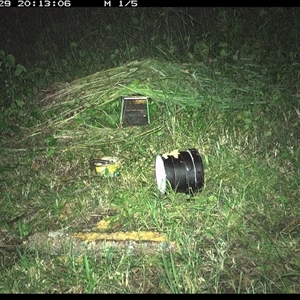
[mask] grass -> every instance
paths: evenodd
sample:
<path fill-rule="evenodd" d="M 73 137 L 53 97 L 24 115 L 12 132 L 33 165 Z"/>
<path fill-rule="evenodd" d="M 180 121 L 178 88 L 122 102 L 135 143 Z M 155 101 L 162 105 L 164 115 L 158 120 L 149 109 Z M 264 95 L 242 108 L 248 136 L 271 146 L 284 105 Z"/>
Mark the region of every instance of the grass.
<path fill-rule="evenodd" d="M 299 152 L 299 49 L 295 41 L 298 37 L 298 10 L 277 8 L 197 9 L 180 8 L 122 10 L 108 16 L 105 11 L 73 8 L 56 16 L 52 10 L 47 10 L 47 18 L 43 17 L 43 10 L 34 17 L 36 40 L 23 47 L 9 32 L 16 32 L 24 41 L 28 33 L 27 13 L 18 15 L 13 24 L 4 15 L 2 25 L 15 29 L 6 33 L 6 43 L 1 46 L 0 60 L 2 69 L 1 80 L 9 83 L 3 90 L 1 123 L 3 130 L 1 141 L 0 187 L 1 197 L 0 292 L 8 293 L 299 293 L 299 286 Z M 32 236 L 61 230 L 71 233 L 94 231 L 99 220 L 109 220 L 111 225 L 105 232 L 158 232 L 177 244 L 176 251 L 132 254 L 112 248 L 103 250 L 103 255 L 76 254 L 69 252 L 71 245 L 65 245 L 64 253 L 51 253 L 26 247 Z M 157 191 L 154 162 L 156 155 L 178 149 L 198 148 L 203 160 L 206 186 L 192 197 L 171 191 L 162 196 Z M 120 97 L 129 93 L 151 96 L 150 114 L 151 125 L 134 128 L 119 126 Z M 89 170 L 89 160 L 103 155 L 116 155 L 122 160 L 121 176 L 113 178 L 102 178 Z M 16 40 L 15 48 L 11 46 L 10 40 Z M 57 32 L 63 30 L 58 41 Z"/>

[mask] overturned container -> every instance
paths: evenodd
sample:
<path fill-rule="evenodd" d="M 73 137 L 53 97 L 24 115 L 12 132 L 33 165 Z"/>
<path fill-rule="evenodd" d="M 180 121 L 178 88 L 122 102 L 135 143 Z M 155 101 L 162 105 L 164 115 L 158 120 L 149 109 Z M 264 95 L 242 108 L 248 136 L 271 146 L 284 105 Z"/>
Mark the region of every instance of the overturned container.
<path fill-rule="evenodd" d="M 157 155 L 156 160 L 156 178 L 159 191 L 164 194 L 166 191 L 168 185 L 176 192 L 182 192 L 188 194 L 193 194 L 198 191 L 203 187 L 204 183 L 204 171 L 201 157 L 199 153 L 196 149 L 187 149 L 189 150 L 181 151 L 175 150 L 169 153 L 161 154 Z"/>

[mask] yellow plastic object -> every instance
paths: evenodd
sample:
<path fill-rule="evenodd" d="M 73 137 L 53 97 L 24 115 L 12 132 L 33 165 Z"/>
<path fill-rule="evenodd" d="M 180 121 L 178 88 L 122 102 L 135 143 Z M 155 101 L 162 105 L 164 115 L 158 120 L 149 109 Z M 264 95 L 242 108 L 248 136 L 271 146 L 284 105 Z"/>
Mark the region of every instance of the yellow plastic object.
<path fill-rule="evenodd" d="M 119 175 L 120 173 L 120 161 L 115 157 L 106 156 L 99 159 L 92 159 L 90 162 L 90 169 L 96 173 L 101 175 L 104 177 L 115 177 Z"/>

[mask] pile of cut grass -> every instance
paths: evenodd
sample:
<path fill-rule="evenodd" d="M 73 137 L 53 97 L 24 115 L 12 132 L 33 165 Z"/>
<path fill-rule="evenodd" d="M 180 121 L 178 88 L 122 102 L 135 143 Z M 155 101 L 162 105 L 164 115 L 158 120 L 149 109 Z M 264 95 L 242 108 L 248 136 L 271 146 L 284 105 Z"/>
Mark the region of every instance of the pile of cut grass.
<path fill-rule="evenodd" d="M 31 135 L 35 136 L 45 132 L 57 139 L 71 138 L 79 147 L 92 146 L 94 138 L 103 142 L 103 136 L 112 135 L 117 132 L 124 140 L 123 131 L 116 131 L 120 126 L 120 109 L 122 96 L 141 95 L 149 97 L 152 101 L 150 108 L 151 117 L 154 124 L 163 124 L 165 120 L 183 111 L 203 111 L 210 108 L 220 111 L 228 110 L 232 111 L 271 108 L 277 105 L 278 99 L 283 97 L 277 87 L 269 83 L 270 79 L 259 66 L 252 63 L 250 68 L 247 61 L 234 65 L 228 65 L 224 71 L 211 68 L 203 64 L 181 64 L 151 59 L 140 61 L 135 61 L 116 68 L 102 71 L 74 81 L 40 99 L 39 104 L 44 121 L 31 130 Z"/>

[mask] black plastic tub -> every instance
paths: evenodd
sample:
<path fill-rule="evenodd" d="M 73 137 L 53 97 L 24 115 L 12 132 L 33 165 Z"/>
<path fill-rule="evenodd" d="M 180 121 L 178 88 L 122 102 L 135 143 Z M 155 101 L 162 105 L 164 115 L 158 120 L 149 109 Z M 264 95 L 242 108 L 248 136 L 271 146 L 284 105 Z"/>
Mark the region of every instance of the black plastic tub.
<path fill-rule="evenodd" d="M 184 151 L 174 151 L 170 153 L 162 154 L 157 155 L 156 160 L 156 178 L 159 191 L 164 194 L 166 192 L 168 184 L 175 192 L 180 192 L 188 194 L 193 194 L 200 190 L 204 184 L 204 171 L 201 157 L 199 153 L 196 149 L 189 149 Z"/>

